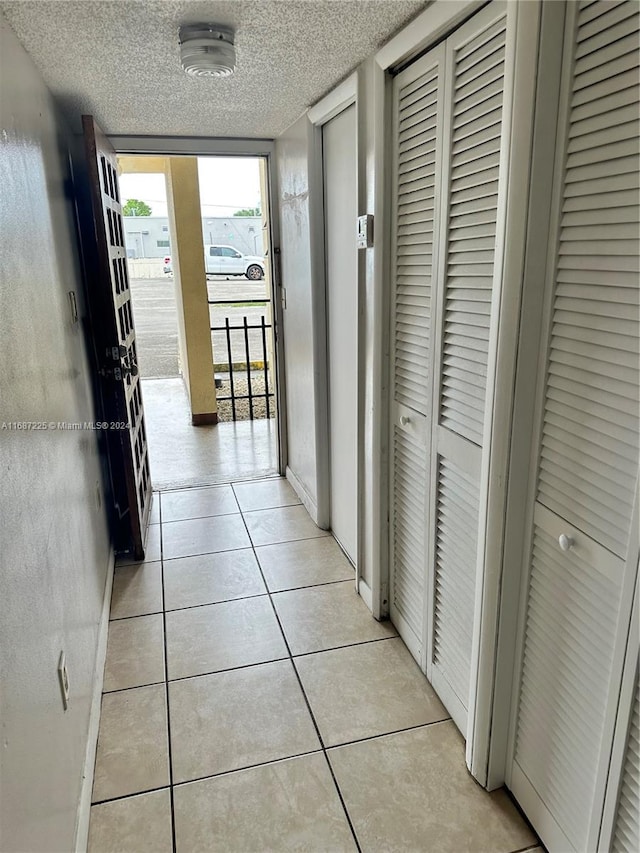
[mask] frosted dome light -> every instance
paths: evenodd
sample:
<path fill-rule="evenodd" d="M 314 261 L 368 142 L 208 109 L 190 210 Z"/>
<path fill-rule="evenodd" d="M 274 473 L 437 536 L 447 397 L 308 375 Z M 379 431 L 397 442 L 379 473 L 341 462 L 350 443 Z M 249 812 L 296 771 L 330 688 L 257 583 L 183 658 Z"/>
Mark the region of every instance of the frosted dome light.
<path fill-rule="evenodd" d="M 213 77 L 227 77 L 234 73 L 236 61 L 236 56 L 234 44 L 234 30 L 214 24 L 196 24 L 181 27 L 179 31 L 180 55 L 183 70 L 190 76 L 194 78 Z"/>

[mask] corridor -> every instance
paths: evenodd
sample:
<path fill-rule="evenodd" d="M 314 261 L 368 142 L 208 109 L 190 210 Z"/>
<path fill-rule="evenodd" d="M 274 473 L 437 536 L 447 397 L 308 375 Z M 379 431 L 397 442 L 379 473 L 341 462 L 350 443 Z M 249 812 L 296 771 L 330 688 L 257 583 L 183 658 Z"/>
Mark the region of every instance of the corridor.
<path fill-rule="evenodd" d="M 115 572 L 89 840 L 90 853 L 233 851 L 405 851 L 503 853 L 537 850 L 535 837 L 503 790 L 487 795 L 466 772 L 462 738 L 390 623 L 376 622 L 354 590 L 353 570 L 330 534 L 317 529 L 285 479 L 273 479 L 155 494 L 147 562 L 117 567 Z"/>

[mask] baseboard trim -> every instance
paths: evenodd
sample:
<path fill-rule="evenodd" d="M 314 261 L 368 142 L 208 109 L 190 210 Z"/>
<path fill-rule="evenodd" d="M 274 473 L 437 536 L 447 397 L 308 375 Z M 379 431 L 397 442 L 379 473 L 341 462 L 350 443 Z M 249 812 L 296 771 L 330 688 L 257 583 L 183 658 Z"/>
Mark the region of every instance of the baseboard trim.
<path fill-rule="evenodd" d="M 372 591 L 368 584 L 360 577 L 358 584 L 358 592 L 359 594 L 370 611 L 373 613 L 373 602 Z"/>
<path fill-rule="evenodd" d="M 286 478 L 304 505 L 315 524 L 324 529 L 328 529 L 318 523 L 318 509 L 316 503 L 309 494 L 304 486 L 291 469 L 287 465 L 286 472 Z"/>
<path fill-rule="evenodd" d="M 204 413 L 192 414 L 192 426 L 212 425 L 216 425 L 218 422 L 218 415 L 216 411 L 212 413 Z"/>
<path fill-rule="evenodd" d="M 76 826 L 75 853 L 86 853 L 88 842 L 91 803 L 93 782 L 99 727 L 105 662 L 106 656 L 111 598 L 115 561 L 115 552 L 111 549 L 108 563 L 102 610 L 100 620 L 95 662 L 94 682 L 82 783 Z"/>

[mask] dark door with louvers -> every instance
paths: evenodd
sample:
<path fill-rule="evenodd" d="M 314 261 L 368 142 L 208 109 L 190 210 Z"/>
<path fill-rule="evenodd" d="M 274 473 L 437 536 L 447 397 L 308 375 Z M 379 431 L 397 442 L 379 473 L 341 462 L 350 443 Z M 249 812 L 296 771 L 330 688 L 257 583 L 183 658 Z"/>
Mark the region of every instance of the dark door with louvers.
<path fill-rule="evenodd" d="M 88 300 L 98 373 L 98 385 L 109 464 L 113 509 L 112 515 L 116 550 L 129 552 L 137 559 L 143 559 L 151 504 L 151 483 L 140 379 L 138 373 L 135 334 L 131 301 L 115 150 L 92 117 L 85 115 L 83 119 L 84 144 L 86 159 L 83 193 L 85 204 L 81 207 L 80 224 Z"/>

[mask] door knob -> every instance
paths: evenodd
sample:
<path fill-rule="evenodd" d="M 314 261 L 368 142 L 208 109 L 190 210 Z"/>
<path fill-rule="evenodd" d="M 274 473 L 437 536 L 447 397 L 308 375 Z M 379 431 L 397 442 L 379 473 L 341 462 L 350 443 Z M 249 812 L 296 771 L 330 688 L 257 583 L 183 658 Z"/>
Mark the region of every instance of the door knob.
<path fill-rule="evenodd" d="M 404 415 L 400 417 L 400 423 L 403 427 L 404 426 L 408 425 L 411 421 L 410 417 Z"/>
<path fill-rule="evenodd" d="M 561 533 L 558 540 L 560 548 L 564 551 L 569 551 L 574 544 L 574 539 L 571 537 Z"/>
<path fill-rule="evenodd" d="M 137 376 L 139 371 L 133 352 L 129 350 L 125 347 L 121 346 L 120 350 L 121 358 L 121 366 L 123 374 L 126 375 Z"/>

